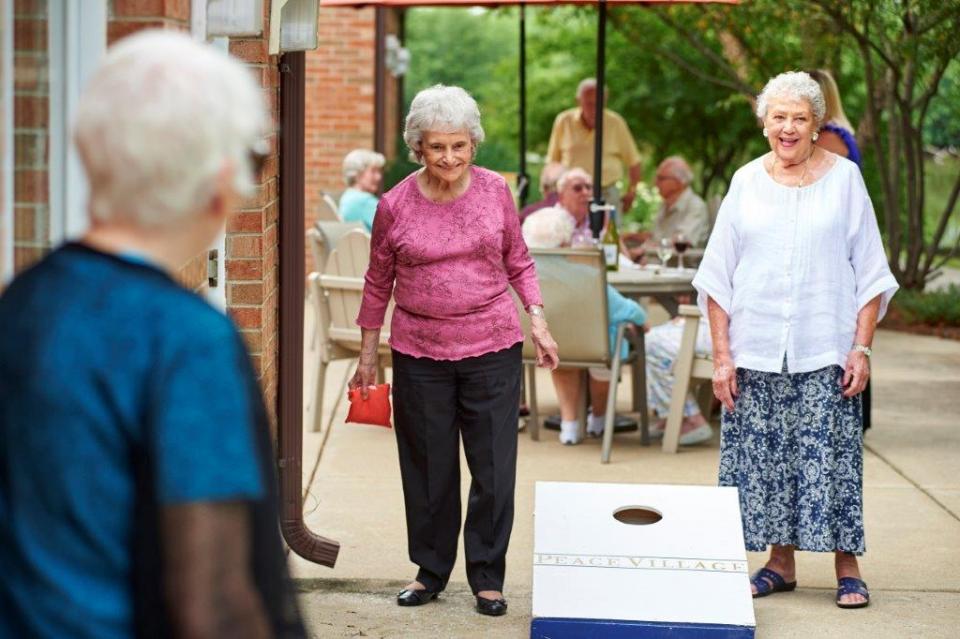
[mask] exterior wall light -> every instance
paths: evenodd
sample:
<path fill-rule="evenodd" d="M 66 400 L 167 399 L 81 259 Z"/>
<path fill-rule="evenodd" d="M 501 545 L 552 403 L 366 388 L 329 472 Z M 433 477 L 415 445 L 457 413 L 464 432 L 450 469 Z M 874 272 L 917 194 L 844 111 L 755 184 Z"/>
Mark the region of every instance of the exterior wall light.
<path fill-rule="evenodd" d="M 319 0 L 272 0 L 271 7 L 269 45 L 269 54 L 274 55 L 282 52 L 311 50 L 318 48 L 318 20 Z"/>
<path fill-rule="evenodd" d="M 206 15 L 206 37 L 233 36 L 260 36 L 263 31 L 263 17 L 264 11 L 263 0 L 208 0 Z"/>

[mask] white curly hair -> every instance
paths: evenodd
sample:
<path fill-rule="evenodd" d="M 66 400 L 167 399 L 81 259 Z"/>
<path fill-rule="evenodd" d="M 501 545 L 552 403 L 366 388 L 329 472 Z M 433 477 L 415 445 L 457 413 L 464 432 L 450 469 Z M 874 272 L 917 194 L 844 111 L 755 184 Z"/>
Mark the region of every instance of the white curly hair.
<path fill-rule="evenodd" d="M 479 108 L 473 97 L 466 91 L 460 87 L 438 84 L 416 94 L 411 104 L 405 121 L 404 140 L 419 162 L 422 156 L 421 147 L 424 132 L 435 131 L 446 133 L 465 130 L 469 133 L 472 143 L 476 147 L 484 140 L 485 134 L 482 127 Z"/>
<path fill-rule="evenodd" d="M 73 122 L 73 135 L 90 184 L 90 216 L 99 221 L 125 221 L 141 227 L 169 226 L 206 207 L 215 191 L 219 174 L 226 167 L 232 168 L 233 186 L 242 197 L 252 194 L 254 183 L 252 156 L 269 150 L 264 138 L 271 125 L 262 92 L 243 62 L 184 34 L 151 29 L 123 39 L 109 49 L 81 95 Z"/>
<path fill-rule="evenodd" d="M 792 71 L 780 74 L 770 79 L 757 97 L 756 110 L 757 117 L 763 120 L 767 113 L 769 99 L 774 98 L 785 98 L 795 100 L 806 100 L 810 105 L 815 119 L 818 124 L 822 122 L 826 111 L 825 100 L 820 86 L 808 73 L 801 71 Z"/>
<path fill-rule="evenodd" d="M 547 207 L 534 212 L 527 217 L 522 226 L 522 235 L 529 248 L 550 249 L 570 245 L 575 227 L 574 221 L 567 211 L 559 207 Z"/>

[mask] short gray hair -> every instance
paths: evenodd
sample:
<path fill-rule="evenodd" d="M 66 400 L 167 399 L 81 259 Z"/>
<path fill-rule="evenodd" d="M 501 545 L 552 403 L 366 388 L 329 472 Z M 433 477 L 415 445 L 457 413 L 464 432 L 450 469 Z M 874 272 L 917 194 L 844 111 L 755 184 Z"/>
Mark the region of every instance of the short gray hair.
<path fill-rule="evenodd" d="M 580 177 L 585 179 L 592 184 L 593 181 L 589 173 L 583 169 L 578 167 L 574 167 L 566 171 L 557 181 L 557 189 L 558 193 L 564 191 L 567 185 L 573 178 Z"/>
<path fill-rule="evenodd" d="M 567 169 L 562 164 L 555 162 L 550 162 L 545 165 L 541 171 L 539 183 L 541 194 L 545 195 L 550 192 L 556 191 L 559 179 Z"/>
<path fill-rule="evenodd" d="M 596 78 L 590 77 L 582 80 L 578 85 L 576 92 L 576 98 L 580 99 L 583 93 L 588 90 L 595 90 L 598 84 Z M 605 86 L 604 93 L 604 98 L 608 97 L 609 89 Z"/>
<path fill-rule="evenodd" d="M 793 71 L 780 74 L 769 80 L 757 98 L 756 115 L 762 120 L 767 115 L 768 101 L 772 98 L 778 97 L 796 100 L 805 100 L 809 103 L 815 119 L 817 123 L 822 122 L 825 114 L 826 108 L 824 97 L 820 86 L 808 73 L 801 71 Z"/>
<path fill-rule="evenodd" d="M 261 90 L 244 64 L 209 45 L 199 43 L 184 34 L 150 29 L 127 38 L 111 47 L 81 96 L 74 121 L 74 138 L 90 184 L 90 209 L 92 218 L 101 221 L 123 221 L 142 227 L 169 226 L 206 207 L 215 191 L 219 174 L 227 166 L 233 167 L 233 186 L 241 197 L 253 193 L 252 152 L 267 152 L 265 137 L 270 122 Z"/>
<path fill-rule="evenodd" d="M 667 157 L 661 162 L 659 166 L 665 169 L 673 177 L 687 186 L 692 183 L 694 178 L 693 172 L 686 160 L 682 156 L 677 155 Z"/>
<path fill-rule="evenodd" d="M 371 167 L 383 167 L 385 164 L 385 156 L 379 153 L 365 149 L 354 149 L 347 154 L 344 158 L 342 167 L 344 180 L 348 186 L 352 186 L 355 182 L 358 176 Z"/>
<path fill-rule="evenodd" d="M 476 101 L 463 88 L 438 84 L 432 87 L 420 91 L 413 99 L 405 122 L 404 139 L 407 145 L 419 160 L 422 155 L 420 148 L 424 132 L 430 131 L 447 132 L 466 130 L 476 147 L 484 140 L 485 135 L 480 120 L 480 112 Z"/>

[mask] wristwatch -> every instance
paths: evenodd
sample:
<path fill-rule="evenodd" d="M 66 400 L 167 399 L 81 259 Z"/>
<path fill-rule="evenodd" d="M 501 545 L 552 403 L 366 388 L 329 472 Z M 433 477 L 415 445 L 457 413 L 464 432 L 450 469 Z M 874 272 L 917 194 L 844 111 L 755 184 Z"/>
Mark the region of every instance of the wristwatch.
<path fill-rule="evenodd" d="M 852 350 L 864 353 L 869 359 L 872 355 L 872 349 L 864 344 L 855 344 Z"/>
<path fill-rule="evenodd" d="M 542 319 L 546 319 L 545 318 L 543 307 L 535 304 L 531 304 L 527 309 L 528 313 L 531 317 L 538 317 Z"/>

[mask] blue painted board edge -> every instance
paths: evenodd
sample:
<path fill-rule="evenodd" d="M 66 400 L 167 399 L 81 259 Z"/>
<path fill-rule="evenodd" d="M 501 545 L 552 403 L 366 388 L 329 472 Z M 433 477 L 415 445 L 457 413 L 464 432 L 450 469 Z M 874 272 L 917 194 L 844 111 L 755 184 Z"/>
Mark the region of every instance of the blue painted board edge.
<path fill-rule="evenodd" d="M 755 639 L 755 627 L 712 624 L 591 619 L 555 618 L 535 618 L 531 624 L 531 639 L 626 639 L 630 638 L 669 639 Z"/>

